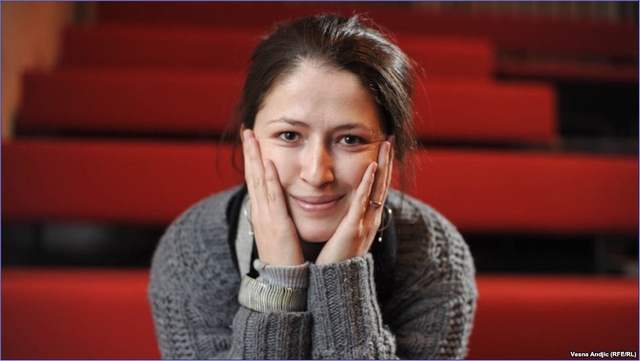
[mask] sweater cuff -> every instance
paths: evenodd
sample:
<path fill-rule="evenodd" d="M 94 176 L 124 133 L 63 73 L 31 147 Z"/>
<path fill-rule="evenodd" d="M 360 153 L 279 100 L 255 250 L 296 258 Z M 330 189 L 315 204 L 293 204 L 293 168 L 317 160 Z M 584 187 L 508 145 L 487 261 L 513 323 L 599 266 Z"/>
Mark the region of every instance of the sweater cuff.
<path fill-rule="evenodd" d="M 238 298 L 238 302 L 243 306 L 252 310 L 260 312 L 301 312 L 306 311 L 307 303 L 307 289 L 297 289 L 286 287 L 280 287 L 264 283 L 247 275 L 243 277 L 240 287 Z"/>
<path fill-rule="evenodd" d="M 259 274 L 258 280 L 264 283 L 280 287 L 299 289 L 308 289 L 308 277 L 309 263 L 308 261 L 300 265 L 292 266 L 273 266 L 265 263 L 258 259 L 256 259 L 253 264 L 255 269 Z"/>
<path fill-rule="evenodd" d="M 367 254 L 336 263 L 324 265 L 311 264 L 309 268 L 310 273 L 309 278 L 310 301 L 331 304 L 342 304 L 344 301 L 350 304 L 354 302 L 363 304 L 378 309 L 374 276 L 374 263 L 371 253 Z"/>
<path fill-rule="evenodd" d="M 308 301 L 313 320 L 312 344 L 314 348 L 312 358 L 317 359 L 380 359 L 393 358 L 395 354 L 395 345 L 392 335 L 385 329 L 379 305 L 377 301 L 374 278 L 374 263 L 372 257 L 370 253 L 363 256 L 355 257 L 338 263 L 323 265 L 311 265 Z M 331 337 L 322 337 L 322 335 L 331 335 Z"/>

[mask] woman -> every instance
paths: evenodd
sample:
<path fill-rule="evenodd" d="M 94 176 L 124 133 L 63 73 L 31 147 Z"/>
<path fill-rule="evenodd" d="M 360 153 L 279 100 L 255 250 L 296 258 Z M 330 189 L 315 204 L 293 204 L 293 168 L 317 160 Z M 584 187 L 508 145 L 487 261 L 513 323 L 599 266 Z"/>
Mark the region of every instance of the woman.
<path fill-rule="evenodd" d="M 401 50 L 355 16 L 348 19 L 331 14 L 294 20 L 280 27 L 256 47 L 237 111 L 241 131 L 246 185 L 217 194 L 193 206 L 174 222 L 163 237 L 154 256 L 149 293 L 161 351 L 164 358 L 333 359 L 406 358 L 410 359 L 459 358 L 464 357 L 475 309 L 476 293 L 473 264 L 468 248 L 454 226 L 435 211 L 419 201 L 389 189 L 394 159 L 403 167 L 406 153 L 413 148 L 411 96 L 414 77 L 411 63 Z"/>

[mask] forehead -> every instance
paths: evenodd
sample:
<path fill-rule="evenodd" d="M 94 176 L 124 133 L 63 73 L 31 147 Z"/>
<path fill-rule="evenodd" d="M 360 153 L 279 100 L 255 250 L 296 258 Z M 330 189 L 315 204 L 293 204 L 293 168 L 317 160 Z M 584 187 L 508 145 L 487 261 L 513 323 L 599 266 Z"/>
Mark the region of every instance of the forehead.
<path fill-rule="evenodd" d="M 264 126 L 266 122 L 281 118 L 292 119 L 305 123 L 311 126 L 324 126 L 331 127 L 340 126 L 346 123 L 356 123 L 377 130 L 381 129 L 380 120 L 377 107 L 368 90 L 361 83 L 357 76 L 347 71 L 341 70 L 307 61 L 303 61 L 293 72 L 276 83 L 266 97 L 263 104 L 256 117 L 256 127 Z"/>

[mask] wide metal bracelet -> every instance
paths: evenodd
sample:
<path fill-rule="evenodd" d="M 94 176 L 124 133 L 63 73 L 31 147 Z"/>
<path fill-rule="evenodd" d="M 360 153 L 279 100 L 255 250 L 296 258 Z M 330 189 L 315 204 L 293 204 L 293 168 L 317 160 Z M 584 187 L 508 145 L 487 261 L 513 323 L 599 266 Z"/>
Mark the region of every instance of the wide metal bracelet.
<path fill-rule="evenodd" d="M 300 289 L 276 286 L 264 283 L 245 275 L 242 280 L 239 293 L 238 300 L 241 305 L 258 312 L 301 312 L 306 311 L 307 301 L 307 289 Z"/>

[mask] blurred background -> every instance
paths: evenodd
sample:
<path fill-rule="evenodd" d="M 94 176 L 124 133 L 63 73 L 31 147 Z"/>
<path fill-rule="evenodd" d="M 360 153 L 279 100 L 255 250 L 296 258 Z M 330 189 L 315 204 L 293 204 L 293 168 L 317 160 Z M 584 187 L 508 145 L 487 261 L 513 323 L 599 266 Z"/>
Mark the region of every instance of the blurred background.
<path fill-rule="evenodd" d="M 568 359 L 571 352 L 637 352 L 638 342 L 638 2 L 442 2 L 272 3 L 2 2 L 2 358 L 127 358 L 159 358 L 146 295 L 147 270 L 157 241 L 171 221 L 197 200 L 243 181 L 232 165 L 233 133 L 223 140 L 253 48 L 275 22 L 319 12 L 364 13 L 386 29 L 420 66 L 421 74 L 414 99 L 418 140 L 416 182 L 404 190 L 437 208 L 457 225 L 470 246 L 476 262 L 480 300 L 468 358 Z"/>

